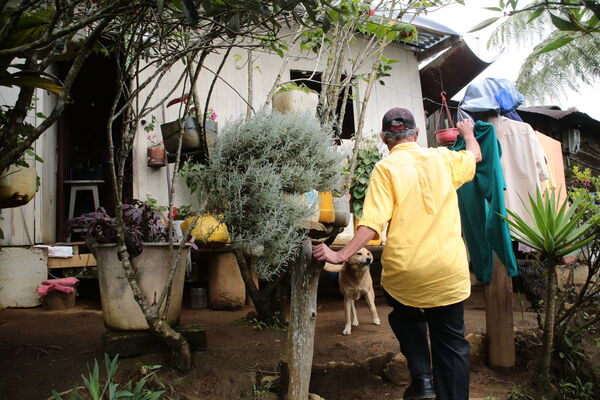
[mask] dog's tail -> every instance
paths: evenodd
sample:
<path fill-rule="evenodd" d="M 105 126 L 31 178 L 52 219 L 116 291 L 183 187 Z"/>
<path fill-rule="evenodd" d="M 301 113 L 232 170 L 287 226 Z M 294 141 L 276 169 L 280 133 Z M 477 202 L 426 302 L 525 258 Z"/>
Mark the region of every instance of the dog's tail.
<path fill-rule="evenodd" d="M 324 270 L 329 272 L 338 273 L 342 270 L 343 264 L 334 264 L 328 263 L 326 262 L 324 266 Z"/>

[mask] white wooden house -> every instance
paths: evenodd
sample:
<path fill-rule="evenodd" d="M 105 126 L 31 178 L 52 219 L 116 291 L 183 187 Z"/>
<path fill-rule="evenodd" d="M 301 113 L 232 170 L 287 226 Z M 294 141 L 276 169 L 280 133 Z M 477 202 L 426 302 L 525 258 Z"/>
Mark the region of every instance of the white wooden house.
<path fill-rule="evenodd" d="M 68 181 L 79 178 L 73 175 L 74 170 L 94 175 L 85 177 L 105 182 L 98 184 L 99 204 L 110 210 L 110 186 L 106 181 L 107 171 L 101 167 L 107 160 L 107 148 L 105 134 L 105 117 L 114 87 L 114 72 L 109 60 L 100 56 L 93 56 L 88 59 L 73 89 L 74 102 L 64 114 L 59 122 L 46 131 L 35 144 L 34 150 L 43 159 L 43 163 L 33 163 L 41 180 L 40 190 L 30 203 L 22 207 L 1 210 L 0 226 L 4 233 L 4 238 L 0 243 L 0 263 L 12 263 L 10 255 L 11 248 L 36 244 L 50 244 L 67 241 L 65 225 L 69 213 L 70 185 Z M 421 61 L 453 46 L 462 45 L 461 39 L 455 32 L 423 19 L 415 19 L 419 34 L 419 42 L 411 44 L 392 44 L 385 49 L 384 56 L 401 61 L 392 65 L 391 76 L 385 79 L 385 85 L 376 85 L 367 106 L 364 133 L 379 133 L 382 115 L 391 107 L 398 106 L 412 109 L 421 132 L 425 132 L 425 114 L 419 65 Z M 210 105 L 218 115 L 217 122 L 221 127 L 229 121 L 245 114 L 249 79 L 247 69 L 239 67 L 247 58 L 246 50 L 234 49 L 216 84 Z M 144 127 L 139 126 L 131 160 L 127 167 L 126 195 L 143 200 L 148 192 L 162 204 L 167 204 L 167 172 L 170 168 L 151 168 L 147 166 L 146 148 L 149 144 Z M 277 54 L 255 51 L 252 104 L 258 109 L 263 105 L 283 62 Z M 324 63 L 291 48 L 297 57 L 290 61 L 281 81 L 286 81 L 305 74 L 324 70 Z M 203 103 L 213 75 L 209 70 L 216 71 L 220 57 L 215 56 L 208 59 L 198 81 L 196 90 Z M 177 119 L 177 107 L 167 108 L 164 103 L 151 114 L 156 118 L 155 133 L 160 136 L 159 124 Z M 183 72 L 184 65 L 179 65 L 169 71 L 168 76 L 154 96 L 158 99 L 168 92 Z M 36 111 L 49 115 L 54 103 L 53 95 L 38 89 Z M 17 89 L 0 88 L 0 99 L 3 104 L 11 104 L 16 100 Z M 189 194 L 185 185 L 179 182 L 176 205 L 190 203 Z M 355 127 L 361 106 L 356 102 L 351 105 L 350 117 Z M 361 99 L 367 83 L 361 81 L 354 89 Z M 54 65 L 53 72 L 60 76 L 66 65 Z M 419 136 L 420 145 L 428 146 L 426 135 Z M 32 124 L 37 125 L 40 121 L 32 114 Z M 368 64 L 363 72 L 371 70 Z M 88 206 L 93 204 L 90 196 Z M 428 81 L 428 86 L 436 85 Z M 8 266 L 0 265 L 0 270 Z"/>

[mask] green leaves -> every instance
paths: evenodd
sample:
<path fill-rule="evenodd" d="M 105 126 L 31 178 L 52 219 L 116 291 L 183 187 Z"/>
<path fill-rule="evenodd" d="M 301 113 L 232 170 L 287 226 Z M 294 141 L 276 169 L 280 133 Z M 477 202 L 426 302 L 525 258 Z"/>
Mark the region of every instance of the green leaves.
<path fill-rule="evenodd" d="M 369 179 L 375 164 L 382 159 L 382 155 L 376 145 L 371 143 L 365 148 L 358 151 L 356 166 L 350 189 L 352 211 L 357 218 L 361 218 L 364 199 L 366 195 Z"/>
<path fill-rule="evenodd" d="M 467 32 L 470 33 L 475 32 L 483 29 L 491 25 L 500 19 L 500 17 L 493 17 L 485 20 L 478 24 L 470 30 Z"/>
<path fill-rule="evenodd" d="M 550 16 L 552 23 L 558 30 L 563 31 L 578 31 L 579 27 L 575 24 L 570 21 L 571 20 L 560 18 L 562 17 L 557 16 L 553 13 L 550 13 Z"/>
<path fill-rule="evenodd" d="M 11 74 L 0 77 L 0 86 L 13 87 L 11 86 L 25 87 L 29 87 L 40 88 L 51 92 L 55 94 L 60 95 L 62 88 L 57 82 L 50 79 L 39 76 L 14 74 Z"/>
<path fill-rule="evenodd" d="M 533 225 L 528 225 L 522 218 L 509 210 L 507 210 L 511 218 L 501 217 L 508 223 L 513 238 L 530 247 L 541 252 L 546 258 L 556 259 L 572 252 L 590 243 L 595 237 L 589 233 L 594 224 L 581 222 L 585 209 L 577 211 L 580 201 L 576 200 L 569 208 L 566 201 L 558 208 L 555 192 L 546 192 L 543 197 L 538 188 L 535 198 L 530 195 L 529 200 L 530 206 L 529 211 L 533 221 Z"/>
<path fill-rule="evenodd" d="M 44 8 L 37 11 L 24 13 L 19 19 L 16 26 L 11 33 L 0 45 L 2 49 L 17 47 L 39 39 L 44 33 L 52 19 L 53 11 L 48 8 Z"/>
<path fill-rule="evenodd" d="M 82 375 L 83 382 L 88 393 L 84 396 L 80 395 L 77 386 L 71 391 L 69 400 L 82 400 L 86 399 L 97 400 L 102 400 L 106 399 L 111 400 L 156 400 L 160 398 L 165 391 L 164 390 L 152 391 L 145 388 L 146 383 L 151 376 L 155 374 L 160 366 L 152 366 L 148 368 L 153 371 L 148 373 L 133 386 L 131 380 L 121 386 L 117 383 L 112 381 L 118 368 L 118 353 L 112 360 L 106 353 L 104 356 L 104 363 L 106 374 L 105 383 L 101 382 L 100 372 L 99 368 L 98 361 L 94 359 L 94 364 L 92 370 L 88 372 L 87 376 Z M 60 394 L 53 390 L 52 395 L 55 400 L 63 400 Z"/>
<path fill-rule="evenodd" d="M 551 51 L 555 50 L 561 47 L 566 45 L 575 39 L 576 38 L 572 37 L 566 36 L 568 37 L 560 37 L 547 44 L 543 47 L 533 53 L 533 55 L 538 55 Z"/>

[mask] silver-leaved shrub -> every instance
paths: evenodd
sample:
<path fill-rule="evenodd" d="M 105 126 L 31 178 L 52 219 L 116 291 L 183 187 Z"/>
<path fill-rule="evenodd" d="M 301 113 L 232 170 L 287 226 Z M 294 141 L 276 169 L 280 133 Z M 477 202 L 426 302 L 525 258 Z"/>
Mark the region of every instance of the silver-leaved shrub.
<path fill-rule="evenodd" d="M 341 155 L 336 149 L 332 140 L 330 127 L 322 126 L 314 116 L 303 114 L 283 114 L 262 112 L 249 119 L 241 119 L 228 123 L 218 137 L 209 157 L 207 165 L 185 165 L 184 174 L 189 187 L 200 197 L 201 203 L 205 202 L 207 212 L 220 217 L 227 226 L 234 248 L 243 251 L 259 278 L 267 280 L 277 275 L 286 264 L 295 256 L 306 233 L 304 222 L 316 210 L 304 200 L 304 193 L 314 189 L 321 191 L 332 191 L 340 188 L 342 180 Z"/>

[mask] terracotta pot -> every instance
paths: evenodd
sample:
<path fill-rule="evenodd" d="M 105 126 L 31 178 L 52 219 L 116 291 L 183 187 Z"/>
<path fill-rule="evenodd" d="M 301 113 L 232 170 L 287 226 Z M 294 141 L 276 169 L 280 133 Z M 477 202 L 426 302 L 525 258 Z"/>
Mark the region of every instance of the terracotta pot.
<path fill-rule="evenodd" d="M 0 173 L 0 208 L 7 208 L 18 207 L 26 204 L 35 196 L 36 190 L 36 173 L 35 169 L 13 165 Z"/>
<path fill-rule="evenodd" d="M 163 167 L 167 165 L 167 152 L 164 146 L 149 146 L 147 149 L 147 164 L 149 167 L 158 168 Z"/>
<path fill-rule="evenodd" d="M 443 146 L 448 146 L 452 145 L 455 141 L 458 135 L 458 128 L 448 128 L 446 129 L 439 130 L 435 132 L 435 134 L 437 143 Z"/>

